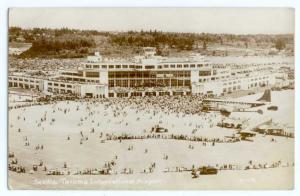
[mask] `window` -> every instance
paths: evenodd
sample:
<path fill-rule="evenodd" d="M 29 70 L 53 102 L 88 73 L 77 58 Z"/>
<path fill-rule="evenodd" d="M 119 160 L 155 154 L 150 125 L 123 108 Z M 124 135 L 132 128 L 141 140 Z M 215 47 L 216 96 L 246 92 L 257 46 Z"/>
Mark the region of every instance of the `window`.
<path fill-rule="evenodd" d="M 86 77 L 99 77 L 99 72 L 86 72 Z"/>
<path fill-rule="evenodd" d="M 175 65 L 173 64 L 169 65 L 172 67 L 170 68 L 175 68 Z"/>
<path fill-rule="evenodd" d="M 109 87 L 114 87 L 114 80 L 109 80 L 109 85 L 108 83 Z"/>
<path fill-rule="evenodd" d="M 211 71 L 199 71 L 199 76 L 210 76 L 211 75 Z"/>
<path fill-rule="evenodd" d="M 128 86 L 133 87 L 137 86 L 135 84 L 135 80 L 130 80 L 130 85 Z"/>
<path fill-rule="evenodd" d="M 121 68 L 121 65 L 116 65 L 116 68 L 119 69 Z"/>
<path fill-rule="evenodd" d="M 147 65 L 146 64 L 145 69 L 154 69 L 156 67 L 153 65 Z M 161 66 L 160 65 L 160 67 L 161 67 Z"/>
<path fill-rule="evenodd" d="M 175 79 L 171 79 L 171 86 L 177 86 L 178 81 L 177 83 L 178 80 Z"/>
<path fill-rule="evenodd" d="M 164 68 L 169 68 L 169 66 L 170 65 L 166 64 L 165 63 Z"/>
<path fill-rule="evenodd" d="M 188 68 L 190 66 L 188 64 L 184 64 L 184 68 Z"/>
<path fill-rule="evenodd" d="M 114 65 L 109 65 L 109 68 L 112 69 L 114 68 Z"/>
<path fill-rule="evenodd" d="M 178 80 L 178 86 L 183 86 L 183 80 Z"/>
<path fill-rule="evenodd" d="M 191 68 L 195 68 L 195 64 L 191 64 L 190 66 Z"/>
<path fill-rule="evenodd" d="M 190 80 L 185 80 L 184 82 L 184 86 L 190 86 L 191 84 Z"/>
<path fill-rule="evenodd" d="M 107 65 L 102 65 L 102 69 L 106 69 L 107 67 Z"/>
<path fill-rule="evenodd" d="M 177 64 L 177 68 L 182 68 L 182 65 L 181 64 Z"/>
<path fill-rule="evenodd" d="M 128 65 L 122 65 L 122 68 L 127 69 L 128 67 Z"/>

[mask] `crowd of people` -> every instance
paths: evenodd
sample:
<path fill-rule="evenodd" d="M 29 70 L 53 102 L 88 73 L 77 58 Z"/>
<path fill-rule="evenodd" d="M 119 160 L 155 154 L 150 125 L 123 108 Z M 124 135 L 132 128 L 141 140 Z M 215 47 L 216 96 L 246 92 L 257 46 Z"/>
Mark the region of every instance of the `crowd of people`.
<path fill-rule="evenodd" d="M 129 107 L 138 111 L 143 111 L 149 109 L 158 110 L 163 112 L 167 114 L 173 113 L 196 114 L 201 113 L 202 107 L 202 100 L 207 96 L 197 96 L 190 95 L 188 96 L 172 96 L 142 97 L 117 98 L 102 99 L 99 101 L 107 106 L 116 106 L 120 109 L 127 107 Z M 92 102 L 99 100 L 91 99 Z"/>
<path fill-rule="evenodd" d="M 78 67 L 82 61 L 82 59 L 44 59 L 40 58 L 28 59 L 22 59 L 11 57 L 9 59 L 9 68 L 11 69 L 24 70 L 37 70 L 50 71 L 57 70 L 61 68 L 65 68 L 74 69 Z"/>
<path fill-rule="evenodd" d="M 9 161 L 8 166 L 8 170 L 11 171 L 19 173 L 26 173 L 26 170 L 24 166 L 20 165 L 17 158 L 16 158 L 14 153 L 9 153 L 9 157 L 8 155 Z"/>
<path fill-rule="evenodd" d="M 134 168 L 122 168 L 119 172 L 116 168 L 118 157 L 119 156 L 115 156 L 112 160 L 108 161 L 100 168 L 86 168 L 82 170 L 78 170 L 71 172 L 72 168 L 68 167 L 66 161 L 62 168 L 48 169 L 44 165 L 43 161 L 40 161 L 39 165 L 33 165 L 32 171 L 31 169 L 29 173 L 32 174 L 38 171 L 38 167 L 42 167 L 46 175 L 105 175 L 128 174 L 134 174 Z M 171 172 L 192 172 L 192 175 L 196 175 L 197 171 L 199 171 L 204 168 L 212 168 L 219 171 L 226 170 L 238 170 L 265 169 L 283 167 L 294 167 L 294 162 L 282 161 L 283 160 L 274 161 L 270 163 L 265 162 L 263 163 L 255 162 L 251 160 L 246 164 L 215 164 L 214 166 L 210 165 L 195 166 L 195 164 L 192 164 L 191 167 L 179 166 L 171 167 L 167 167 L 160 172 L 168 173 Z M 15 153 L 9 153 L 9 161 L 8 170 L 19 173 L 27 173 L 25 167 L 18 164 L 18 161 L 14 154 Z M 146 174 L 153 173 L 156 166 L 156 162 L 151 162 L 149 167 L 145 168 L 141 171 L 135 171 L 137 172 Z"/>
<path fill-rule="evenodd" d="M 211 138 L 200 136 L 192 136 L 180 134 L 154 134 L 138 135 L 124 134 L 120 135 L 110 134 L 106 134 L 106 140 L 117 140 L 121 142 L 123 140 L 136 140 L 141 139 L 139 140 L 148 139 L 166 139 L 181 140 L 199 142 L 203 142 L 203 146 L 206 146 L 206 143 L 212 143 L 212 146 L 216 145 L 214 144 L 217 143 L 229 143 L 236 142 L 240 141 L 238 137 L 234 140 L 235 139 L 228 140 L 230 139 L 220 138 Z"/>

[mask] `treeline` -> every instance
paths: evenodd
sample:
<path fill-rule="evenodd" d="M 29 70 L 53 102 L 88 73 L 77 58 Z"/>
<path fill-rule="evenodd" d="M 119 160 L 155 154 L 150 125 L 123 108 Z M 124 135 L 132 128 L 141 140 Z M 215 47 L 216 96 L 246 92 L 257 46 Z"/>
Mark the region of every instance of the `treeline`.
<path fill-rule="evenodd" d="M 16 42 L 20 41 L 27 42 L 32 42 L 38 39 L 45 38 L 53 38 L 69 34 L 75 34 L 80 36 L 84 36 L 101 35 L 107 36 L 110 34 L 107 32 L 101 32 L 94 30 L 82 30 L 65 28 L 55 29 L 45 28 L 41 28 L 23 29 L 19 27 L 10 27 L 9 30 L 9 41 L 12 42 Z"/>
<path fill-rule="evenodd" d="M 195 41 L 195 37 L 191 34 L 187 33 L 171 33 L 157 32 L 155 29 L 152 33 L 152 31 L 143 32 L 145 31 L 137 32 L 130 31 L 127 33 L 122 33 L 114 34 L 110 36 L 110 42 L 116 44 L 120 46 L 125 46 L 144 47 L 148 46 L 155 47 L 159 47 L 162 45 L 168 45 L 169 47 L 176 48 L 180 50 L 192 50 Z"/>
<path fill-rule="evenodd" d="M 158 55 L 168 55 L 169 51 L 173 51 L 177 50 L 178 52 L 191 50 L 204 53 L 204 54 L 213 52 L 216 53 L 215 46 L 231 46 L 239 48 L 258 47 L 265 49 L 269 49 L 275 47 L 279 50 L 283 50 L 288 46 L 293 49 L 294 41 L 294 34 L 272 35 L 261 34 L 251 35 L 220 34 L 202 33 L 184 33 L 164 32 L 155 30 L 143 31 L 113 32 L 90 30 L 82 30 L 65 28 L 55 29 L 43 28 L 23 29 L 19 27 L 9 27 L 9 42 L 27 42 L 32 43 L 32 47 L 20 55 L 20 57 L 39 57 L 55 55 L 57 57 L 82 57 L 91 52 L 97 50 L 103 53 L 108 52 L 111 54 L 117 53 L 114 51 L 121 51 L 121 53 L 128 53 L 137 50 L 141 47 L 151 46 L 156 47 Z"/>
<path fill-rule="evenodd" d="M 9 27 L 9 41 L 18 41 L 18 39 L 22 39 L 25 42 L 31 42 L 42 37 L 48 38 L 53 37 L 51 38 L 57 37 L 68 34 L 74 34 L 82 36 L 86 36 L 90 37 L 99 35 L 108 37 L 112 43 L 116 43 L 121 45 L 152 46 L 159 44 L 165 44 L 177 46 L 188 45 L 198 41 L 202 42 L 223 44 L 227 42 L 253 42 L 258 44 L 261 43 L 275 43 L 277 39 L 281 39 L 288 43 L 294 43 L 294 36 L 291 34 L 281 34 L 276 35 L 260 34 L 239 35 L 231 34 L 223 34 L 201 33 L 183 33 L 165 32 L 154 30 L 145 31 L 143 30 L 138 31 L 118 32 L 99 31 L 93 30 L 83 30 L 64 28 L 57 29 L 43 28 L 23 29 L 19 27 Z"/>
<path fill-rule="evenodd" d="M 110 41 L 120 46 L 135 46 L 140 47 L 147 46 L 158 47 L 162 45 L 167 46 L 171 48 L 175 48 L 179 50 L 192 50 L 196 44 L 201 44 L 202 49 L 206 49 L 209 44 L 216 44 L 221 45 L 235 43 L 242 43 L 242 46 L 247 48 L 250 43 L 258 46 L 262 44 L 266 44 L 276 46 L 278 41 L 292 44 L 294 43 L 294 39 L 293 35 L 288 34 L 280 35 L 264 35 L 266 34 L 249 35 L 220 34 L 200 33 L 201 34 L 193 33 L 178 33 L 155 31 L 144 31 L 132 31 L 114 34 L 110 36 Z"/>
<path fill-rule="evenodd" d="M 95 43 L 93 39 L 89 37 L 80 36 L 76 35 L 71 35 L 67 34 L 55 39 L 48 39 L 44 38 L 38 39 L 32 42 L 32 47 L 28 50 L 24 52 L 20 55 L 21 58 L 40 57 L 54 56 L 67 58 L 68 57 L 72 58 L 77 57 L 83 57 L 88 54 L 89 50 L 89 48 L 91 48 L 95 47 Z"/>

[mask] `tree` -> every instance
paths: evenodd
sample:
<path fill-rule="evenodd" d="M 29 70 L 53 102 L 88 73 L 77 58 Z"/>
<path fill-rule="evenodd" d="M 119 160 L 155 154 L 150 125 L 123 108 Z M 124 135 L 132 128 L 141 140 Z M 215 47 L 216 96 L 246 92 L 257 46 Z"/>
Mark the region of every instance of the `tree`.
<path fill-rule="evenodd" d="M 207 45 L 205 40 L 203 43 L 203 49 L 206 50 L 207 49 Z"/>
<path fill-rule="evenodd" d="M 286 46 L 285 40 L 280 38 L 276 40 L 275 44 L 275 48 L 279 50 L 281 50 L 285 48 Z"/>
<path fill-rule="evenodd" d="M 223 40 L 221 36 L 219 37 L 220 43 L 222 46 L 223 44 Z"/>

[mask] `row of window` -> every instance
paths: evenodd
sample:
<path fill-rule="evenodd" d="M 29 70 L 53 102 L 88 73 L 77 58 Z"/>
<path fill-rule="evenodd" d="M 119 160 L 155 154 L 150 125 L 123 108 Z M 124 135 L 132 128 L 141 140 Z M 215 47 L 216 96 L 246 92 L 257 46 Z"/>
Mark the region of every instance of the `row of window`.
<path fill-rule="evenodd" d="M 114 72 L 109 72 L 108 75 L 109 79 L 120 78 L 125 78 L 123 79 L 132 78 L 174 78 L 181 77 L 179 78 L 185 77 L 187 78 L 191 76 L 191 75 L 190 71 L 161 71 L 157 72 L 143 71 L 137 71 L 133 72 L 133 71 L 128 72 L 124 71 L 118 71 Z"/>
<path fill-rule="evenodd" d="M 154 80 L 156 79 L 141 80 L 137 79 L 139 80 L 109 80 L 109 87 L 172 87 L 185 86 L 189 87 L 191 84 L 190 80 L 169 79 L 160 79 Z"/>
<path fill-rule="evenodd" d="M 235 86 L 227 88 L 223 88 L 223 93 L 235 91 L 233 90 L 240 90 L 241 89 L 241 85 L 237 85 L 239 86 Z"/>
<path fill-rule="evenodd" d="M 237 80 L 239 81 L 228 82 L 228 85 L 234 84 L 241 83 L 241 80 Z M 227 83 L 223 83 L 223 85 L 227 85 Z"/>
<path fill-rule="evenodd" d="M 99 78 L 100 74 L 99 76 L 99 72 L 86 72 L 86 77 L 94 77 Z"/>
<path fill-rule="evenodd" d="M 127 69 L 141 69 L 144 67 L 140 65 L 100 65 L 86 65 L 86 68 L 91 68 L 96 69 L 100 68 L 105 69 L 109 68 L 110 69 L 122 69 L 120 68 Z M 196 67 L 200 68 L 206 66 L 206 67 L 210 64 L 164 64 L 162 65 L 157 65 L 158 70 L 159 69 L 166 68 L 196 68 Z M 145 65 L 145 69 L 155 69 L 155 65 Z"/>
<path fill-rule="evenodd" d="M 199 76 L 210 76 L 211 75 L 211 71 L 210 70 L 206 71 L 208 70 L 204 71 L 199 71 Z"/>
<path fill-rule="evenodd" d="M 80 71 L 75 73 L 71 72 L 64 72 L 60 73 L 63 75 L 74 76 L 80 76 L 78 77 L 83 76 L 83 72 L 81 71 Z"/>
<path fill-rule="evenodd" d="M 254 87 L 267 85 L 270 83 L 267 81 L 263 81 L 261 82 L 257 82 L 249 84 L 248 87 Z"/>
<path fill-rule="evenodd" d="M 38 88 L 39 86 L 40 85 L 36 85 L 30 84 L 31 85 L 20 83 L 19 84 L 16 82 L 9 82 L 9 87 L 18 87 L 27 89 L 32 88 Z"/>
<path fill-rule="evenodd" d="M 48 92 L 62 93 L 72 93 L 72 90 L 67 90 L 55 88 L 50 88 L 52 87 L 48 88 Z"/>
<path fill-rule="evenodd" d="M 39 83 L 39 80 L 32 80 L 20 78 L 11 78 L 11 77 L 8 79 L 16 81 L 21 81 L 35 83 Z"/>
<path fill-rule="evenodd" d="M 256 79 L 252 78 L 251 81 L 253 81 L 261 80 L 269 78 L 269 76 L 263 76 L 265 77 L 254 78 Z"/>
<path fill-rule="evenodd" d="M 138 96 L 143 96 L 143 93 L 141 92 L 131 92 L 130 94 L 128 93 L 108 93 L 108 96 L 111 97 L 126 97 L 133 96 L 131 97 Z M 146 92 L 145 91 L 144 96 L 164 96 L 168 95 L 167 96 L 171 95 L 171 93 L 171 92 Z M 176 96 L 187 94 L 185 95 L 191 95 L 191 92 L 178 92 L 174 91 L 173 93 L 172 91 L 172 94 Z"/>
<path fill-rule="evenodd" d="M 72 85 L 69 85 L 68 83 L 68 85 L 56 83 L 48 82 L 48 86 L 57 86 L 58 88 L 58 86 L 62 87 L 66 87 L 67 85 L 67 88 L 72 88 Z"/>

